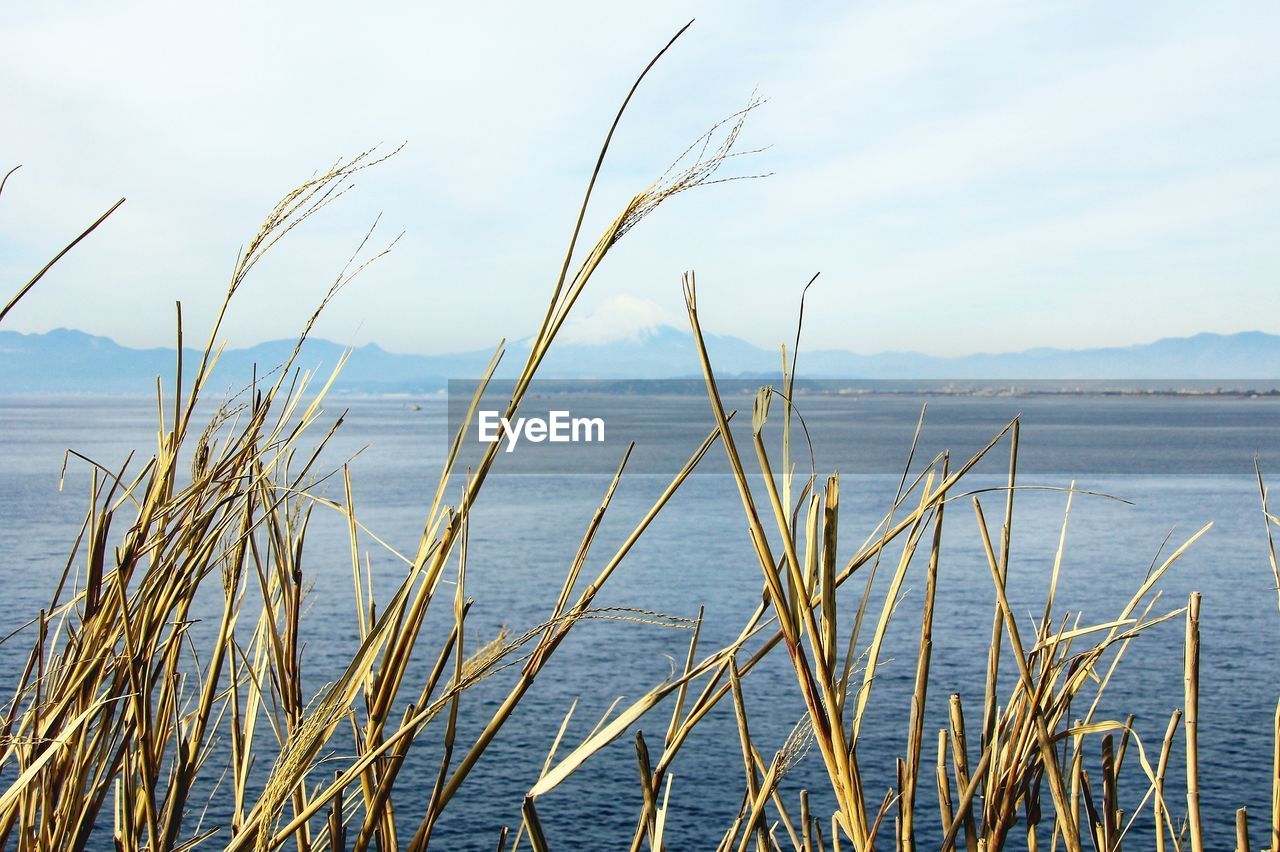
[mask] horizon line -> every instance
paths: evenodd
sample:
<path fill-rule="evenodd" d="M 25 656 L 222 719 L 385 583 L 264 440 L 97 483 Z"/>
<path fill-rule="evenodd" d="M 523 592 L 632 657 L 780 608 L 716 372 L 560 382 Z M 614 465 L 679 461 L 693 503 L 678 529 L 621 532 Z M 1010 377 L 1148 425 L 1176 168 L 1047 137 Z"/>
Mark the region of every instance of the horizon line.
<path fill-rule="evenodd" d="M 1230 332 L 1201 331 L 1185 335 L 1168 335 L 1133 343 L 1072 348 L 1050 345 L 1040 345 L 1021 349 L 972 351 L 960 354 L 935 354 L 914 349 L 897 349 L 866 352 L 836 347 L 800 347 L 800 352 L 809 354 L 835 352 L 861 357 L 875 357 L 891 355 L 914 355 L 943 360 L 954 360 L 985 356 L 1021 355 L 1042 351 L 1076 353 L 1134 349 L 1171 341 L 1188 341 L 1205 337 L 1230 338 L 1252 336 L 1280 338 L 1280 334 L 1253 328 Z M 308 342 L 333 344 L 354 351 L 372 347 L 393 356 L 430 358 L 491 353 L 500 345 L 436 352 L 411 352 L 390 349 L 376 340 L 361 344 L 348 343 L 315 334 L 307 338 Z M 0 334 L 9 333 L 29 337 L 43 337 L 60 333 L 70 333 L 109 341 L 114 346 L 136 352 L 157 351 L 176 351 L 174 346 L 134 346 L 120 342 L 109 334 L 101 334 L 67 326 L 57 326 L 43 331 L 23 331 L 12 329 L 0 329 Z M 656 330 L 669 329 L 687 337 L 692 337 L 692 333 L 669 323 L 658 323 L 631 334 L 597 342 L 564 342 L 557 348 L 576 347 L 590 348 L 640 342 Z M 244 351 L 274 344 L 296 345 L 297 337 L 271 338 L 241 345 L 226 345 L 226 351 Z M 771 352 L 771 347 L 761 346 L 738 335 L 709 333 L 706 338 L 734 340 L 763 352 Z M 508 349 L 526 342 L 529 337 L 507 340 Z"/>

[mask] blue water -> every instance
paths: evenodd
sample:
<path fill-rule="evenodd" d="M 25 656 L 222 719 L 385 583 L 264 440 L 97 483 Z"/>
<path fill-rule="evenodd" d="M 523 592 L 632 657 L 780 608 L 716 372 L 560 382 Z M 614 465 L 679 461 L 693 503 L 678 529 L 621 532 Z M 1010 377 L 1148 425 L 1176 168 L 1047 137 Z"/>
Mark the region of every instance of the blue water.
<path fill-rule="evenodd" d="M 959 459 L 978 449 L 1016 413 L 1024 415 L 1022 484 L 1089 489 L 1130 502 L 1078 495 L 1072 513 L 1057 611 L 1084 611 L 1083 624 L 1110 621 L 1140 582 L 1168 535 L 1167 553 L 1210 520 L 1216 525 L 1167 576 L 1156 612 L 1177 609 L 1194 589 L 1204 594 L 1202 634 L 1201 789 L 1206 824 L 1216 848 L 1231 843 L 1235 807 L 1248 805 L 1260 831 L 1269 812 L 1272 728 L 1280 671 L 1275 652 L 1280 622 L 1253 468 L 1255 454 L 1280 483 L 1280 401 L 1270 399 L 1037 397 L 932 399 L 917 466 L 945 446 Z M 0 399 L 0 581 L 5 589 L 0 634 L 16 629 L 47 603 L 83 517 L 89 486 L 86 464 L 72 460 L 63 490 L 57 488 L 64 450 L 71 448 L 115 468 L 134 447 L 148 453 L 154 439 L 154 402 L 140 399 Z M 560 753 L 581 741 L 618 696 L 636 697 L 684 660 L 688 631 L 625 621 L 594 620 L 579 624 L 464 786 L 434 834 L 439 848 L 492 848 L 502 825 L 517 826 L 522 795 L 534 782 L 568 705 L 579 702 Z M 500 475 L 487 481 L 471 527 L 468 594 L 476 599 L 467 626 L 471 650 L 506 625 L 517 635 L 548 617 L 577 544 L 609 480 L 603 475 Z M 760 598 L 761 582 L 732 480 L 712 475 L 690 478 L 612 578 L 596 602 L 691 617 L 705 606 L 704 652 L 730 642 Z M 351 456 L 356 506 L 362 521 L 400 551 L 413 552 L 445 450 L 445 406 L 432 400 L 334 398 L 325 405 L 331 418 L 348 408 L 347 420 L 324 457 L 330 469 Z M 972 731 L 977 725 L 994 593 L 971 509 L 967 500 L 954 502 L 945 522 L 918 823 L 925 841 L 937 830 L 931 763 L 949 692 L 963 693 Z M 923 399 L 909 397 L 808 401 L 806 415 L 823 467 L 850 471 L 842 477 L 840 551 L 846 559 L 877 522 L 893 496 Z M 667 835 L 671 848 L 713 848 L 741 804 L 743 778 L 732 708 L 726 701 L 702 724 L 676 760 Z M 555 849 L 616 848 L 629 842 L 640 801 L 631 733 L 538 803 L 540 815 Z M 859 751 L 869 799 L 879 800 L 892 783 L 895 758 L 903 752 L 926 560 L 920 556 L 890 632 Z M 304 625 L 309 686 L 314 692 L 333 678 L 357 641 L 346 533 L 340 518 L 321 513 L 312 522 L 305 568 L 314 585 Z M 1109 689 L 1099 719 L 1137 714 L 1137 732 L 1153 761 L 1172 710 L 1182 704 L 1182 620 L 1176 619 L 1135 639 Z M 1066 496 L 1048 489 L 1018 492 L 1009 585 L 1010 599 L 1027 632 L 1042 603 L 1057 543 Z M 767 759 L 803 713 L 790 664 L 779 651 L 745 680 L 754 738 Z M 665 485 L 667 476 L 643 472 L 624 478 L 583 573 L 593 577 Z M 428 728 L 400 779 L 394 803 L 410 831 L 420 817 L 439 763 L 438 738 Z M 510 670 L 464 695 L 459 742 L 473 739 L 512 683 Z M 798 814 L 797 790 L 810 788 L 818 814 L 832 811 L 821 759 L 814 753 L 793 769 L 784 786 L 789 810 Z M 404 569 L 402 562 L 364 538 L 383 599 Z M 30 640 L 22 634 L 0 647 L 0 683 L 14 683 Z M 639 723 L 657 760 L 671 707 L 665 703 Z M 1004 448 L 968 480 L 970 489 L 1003 484 Z M 1132 812 L 1146 789 L 1132 751 L 1121 801 Z M 429 650 L 451 621 L 450 606 L 434 606 L 422 645 Z M 1002 495 L 983 496 L 993 536 L 1003 515 Z M 842 612 L 851 614 L 862 586 L 855 578 L 841 590 Z M 1135 829 L 1134 848 L 1148 846 L 1149 806 Z M 1180 777 L 1170 773 L 1170 807 L 1181 816 Z M 414 693 L 433 661 L 423 654 L 411 676 Z M 877 613 L 891 569 L 884 568 L 872 600 Z M 1090 767 L 1101 760 L 1096 739 L 1085 756 Z M 321 487 L 340 499 L 339 480 Z M 224 811 L 215 799 L 208 820 Z"/>

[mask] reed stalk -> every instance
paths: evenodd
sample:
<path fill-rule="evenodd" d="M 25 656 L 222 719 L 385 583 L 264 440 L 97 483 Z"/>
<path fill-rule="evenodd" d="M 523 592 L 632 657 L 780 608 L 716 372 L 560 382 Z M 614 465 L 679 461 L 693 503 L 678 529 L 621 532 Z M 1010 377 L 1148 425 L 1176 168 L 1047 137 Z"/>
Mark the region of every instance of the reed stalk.
<path fill-rule="evenodd" d="M 1199 637 L 1201 594 L 1195 591 L 1190 597 L 1186 618 L 1186 632 L 1184 666 L 1184 719 L 1188 830 L 1192 852 L 1203 852 L 1204 846 L 1202 833 L 1200 806 L 1198 746 L 1200 647 Z"/>

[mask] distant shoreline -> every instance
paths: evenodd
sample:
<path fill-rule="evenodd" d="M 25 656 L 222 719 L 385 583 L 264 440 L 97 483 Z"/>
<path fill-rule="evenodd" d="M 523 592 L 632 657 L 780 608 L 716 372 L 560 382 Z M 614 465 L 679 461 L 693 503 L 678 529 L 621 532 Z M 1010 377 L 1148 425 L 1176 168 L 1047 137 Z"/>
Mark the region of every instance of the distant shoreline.
<path fill-rule="evenodd" d="M 1007 399 L 1044 397 L 1093 399 L 1098 398 L 1138 399 L 1146 398 L 1175 399 L 1280 400 L 1280 386 L 1269 387 L 1104 387 L 1100 388 L 1062 387 L 1054 388 L 999 385 L 966 386 L 888 387 L 845 386 L 839 387 L 796 387 L 795 397 L 857 399 L 931 397 L 940 398 Z M 554 387 L 534 388 L 529 396 L 578 396 L 685 397 L 705 394 L 705 388 L 684 390 L 673 386 L 683 381 L 644 380 L 652 389 L 639 391 L 633 383 L 585 380 L 549 381 Z M 84 391 L 0 393 L 0 405 L 23 402 L 92 400 L 133 400 L 155 404 L 155 393 Z M 384 391 L 331 389 L 328 396 L 333 399 L 401 401 L 408 404 L 448 400 L 449 394 L 442 388 L 438 390 L 406 391 Z M 758 388 L 766 386 L 780 387 L 779 381 L 734 379 L 721 382 L 720 392 L 726 397 L 753 396 Z"/>

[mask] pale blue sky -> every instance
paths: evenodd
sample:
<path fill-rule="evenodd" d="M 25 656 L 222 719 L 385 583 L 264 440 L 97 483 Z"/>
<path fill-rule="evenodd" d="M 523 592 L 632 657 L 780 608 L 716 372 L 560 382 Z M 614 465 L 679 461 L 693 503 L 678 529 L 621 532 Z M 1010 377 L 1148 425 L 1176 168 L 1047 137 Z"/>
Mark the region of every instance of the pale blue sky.
<path fill-rule="evenodd" d="M 240 246 L 281 192 L 334 158 L 380 142 L 409 142 L 396 159 L 361 177 L 356 192 L 285 242 L 244 292 L 229 326 L 233 345 L 294 334 L 368 223 L 382 211 L 385 236 L 407 231 L 399 247 L 337 301 L 319 331 L 334 339 L 420 353 L 480 348 L 531 332 L 543 307 L 595 151 L 622 95 L 654 50 L 691 16 L 698 21 L 650 77 L 624 123 L 590 220 L 598 227 L 712 121 L 739 108 L 755 88 L 770 101 L 751 119 L 743 144 L 772 146 L 742 168 L 775 173 L 766 180 L 713 187 L 673 200 L 620 244 L 585 298 L 577 335 L 681 316 L 680 272 L 697 269 L 706 326 L 768 346 L 790 337 L 800 287 L 817 270 L 806 339 L 810 346 L 940 353 L 1125 344 L 1199 331 L 1280 330 L 1280 62 L 1280 3 L 961 2 L 534 4 L 44 2 L 8 8 L 0 38 L 0 165 L 24 164 L 0 199 L 0 270 L 10 291 L 119 195 L 129 202 L 5 321 L 12 330 L 78 327 L 138 346 L 170 342 L 174 299 L 182 299 L 190 329 L 204 329 Z"/>

